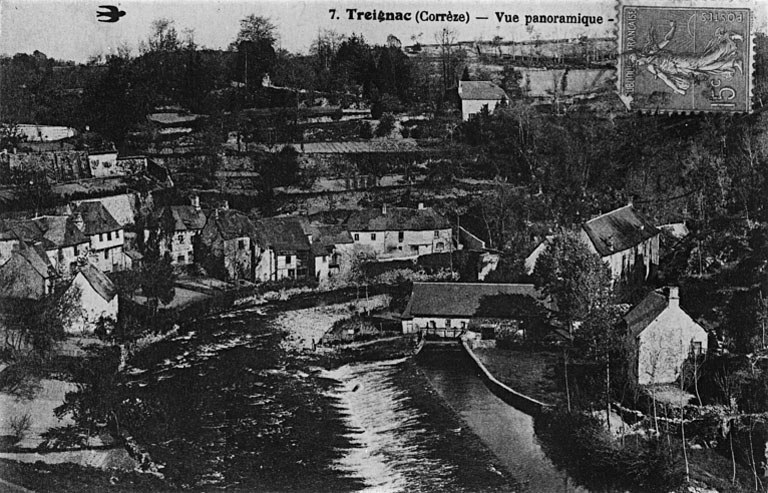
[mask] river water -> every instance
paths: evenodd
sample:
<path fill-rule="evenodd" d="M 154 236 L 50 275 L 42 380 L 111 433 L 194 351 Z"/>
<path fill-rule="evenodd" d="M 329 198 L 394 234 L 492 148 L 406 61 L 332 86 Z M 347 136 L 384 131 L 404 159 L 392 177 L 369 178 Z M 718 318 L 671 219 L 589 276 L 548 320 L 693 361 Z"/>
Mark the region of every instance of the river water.
<path fill-rule="evenodd" d="M 573 492 L 586 493 L 586 489 L 576 486 L 566 473 L 556 468 L 544 452 L 534 432 L 534 425 L 532 417 L 504 402 L 490 391 L 482 380 L 477 369 L 463 352 L 455 350 L 434 350 L 428 349 L 419 356 L 419 364 L 439 394 L 458 412 L 471 428 L 502 462 L 507 469 L 528 491 L 543 492 Z"/>
<path fill-rule="evenodd" d="M 127 398 L 137 403 L 130 428 L 174 483 L 195 489 L 220 488 L 241 491 L 259 490 L 417 492 L 446 491 L 581 491 L 545 457 L 534 434 L 532 418 L 493 396 L 460 352 L 430 353 L 417 359 L 348 364 L 332 370 L 320 370 L 312 360 L 285 352 L 280 343 L 284 335 L 274 329 L 262 314 L 240 311 L 200 320 L 184 328 L 176 338 L 155 345 L 130 362 Z"/>

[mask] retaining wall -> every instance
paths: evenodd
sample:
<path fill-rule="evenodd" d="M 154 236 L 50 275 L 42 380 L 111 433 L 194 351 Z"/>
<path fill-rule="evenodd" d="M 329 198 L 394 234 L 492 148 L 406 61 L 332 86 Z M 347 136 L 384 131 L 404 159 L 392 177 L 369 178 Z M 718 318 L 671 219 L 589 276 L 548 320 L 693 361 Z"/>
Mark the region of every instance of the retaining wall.
<path fill-rule="evenodd" d="M 537 414 L 553 407 L 516 391 L 496 379 L 488 370 L 470 348 L 466 340 L 462 339 L 461 344 L 463 350 L 473 361 L 478 368 L 484 381 L 491 391 L 500 398 L 509 404 L 531 415 Z"/>

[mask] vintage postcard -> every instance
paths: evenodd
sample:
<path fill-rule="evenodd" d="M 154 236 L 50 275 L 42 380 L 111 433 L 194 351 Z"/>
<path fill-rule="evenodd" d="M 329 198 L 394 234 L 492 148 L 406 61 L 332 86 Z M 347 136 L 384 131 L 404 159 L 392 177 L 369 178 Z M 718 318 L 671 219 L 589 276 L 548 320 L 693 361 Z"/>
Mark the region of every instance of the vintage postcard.
<path fill-rule="evenodd" d="M 662 492 L 765 491 L 768 470 L 768 34 L 765 0 L 360 0 L 252 1 L 238 0 L 0 0 L 0 492 L 211 492 Z"/>

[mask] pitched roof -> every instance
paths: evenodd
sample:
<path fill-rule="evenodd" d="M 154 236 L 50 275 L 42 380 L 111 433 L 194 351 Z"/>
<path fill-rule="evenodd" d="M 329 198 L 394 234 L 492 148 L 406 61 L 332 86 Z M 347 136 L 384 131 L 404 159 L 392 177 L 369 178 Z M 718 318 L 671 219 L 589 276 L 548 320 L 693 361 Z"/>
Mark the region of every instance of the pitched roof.
<path fill-rule="evenodd" d="M 431 208 L 416 209 L 396 207 L 388 207 L 385 212 L 381 209 L 366 209 L 353 211 L 346 222 L 347 230 L 352 231 L 395 231 L 406 230 L 415 231 L 445 229 L 450 228 L 449 222 Z"/>
<path fill-rule="evenodd" d="M 100 202 L 104 207 L 121 226 L 125 226 L 133 223 L 134 225 L 138 210 L 136 197 L 130 193 L 125 193 L 92 200 L 77 201 L 76 204 L 87 202 Z"/>
<path fill-rule="evenodd" d="M 632 336 L 636 337 L 669 306 L 667 296 L 657 290 L 650 293 L 637 305 L 627 314 L 623 318 L 627 325 L 629 332 Z"/>
<path fill-rule="evenodd" d="M 256 228 L 248 216 L 239 211 L 227 209 L 217 209 L 209 214 L 205 229 L 209 229 L 217 231 L 224 240 L 230 240 L 238 238 L 247 237 L 255 238 L 257 234 Z"/>
<path fill-rule="evenodd" d="M 155 218 L 159 220 L 164 217 L 168 218 L 174 223 L 174 231 L 195 231 L 200 230 L 206 225 L 206 216 L 202 209 L 198 209 L 191 205 L 175 205 L 173 206 L 166 206 L 159 209 L 155 214 Z"/>
<path fill-rule="evenodd" d="M 508 97 L 502 88 L 489 81 L 459 81 L 458 92 L 461 99 L 466 100 L 500 100 Z"/>
<path fill-rule="evenodd" d="M 80 268 L 80 272 L 86 280 L 101 297 L 107 301 L 109 301 L 113 299 L 117 292 L 115 286 L 109 278 L 102 272 L 91 264 L 87 263 Z"/>
<path fill-rule="evenodd" d="M 84 202 L 77 206 L 75 212 L 81 214 L 85 225 L 85 229 L 84 234 L 91 235 L 114 231 L 121 229 L 120 225 L 104 206 L 101 202 L 95 201 L 93 202 Z"/>
<path fill-rule="evenodd" d="M 24 246 L 18 250 L 18 254 L 27 261 L 40 276 L 46 279 L 53 276 L 53 268 L 48 257 L 39 244 L 32 246 Z"/>
<path fill-rule="evenodd" d="M 278 251 L 310 251 L 310 244 L 306 234 L 298 217 L 273 217 L 258 220 L 254 224 L 257 230 L 257 238 L 262 245 Z"/>
<path fill-rule="evenodd" d="M 635 211 L 632 205 L 627 205 L 592 219 L 583 224 L 582 228 L 587 234 L 598 253 L 603 257 L 635 246 L 650 238 L 659 234 L 659 230 L 650 222 Z"/>
<path fill-rule="evenodd" d="M 43 238 L 45 239 L 44 246 L 52 245 L 59 248 L 88 243 L 88 238 L 79 230 L 70 217 L 64 216 L 42 216 L 33 220 L 43 232 Z"/>
<path fill-rule="evenodd" d="M 552 309 L 552 303 L 547 300 L 543 300 L 540 291 L 532 284 L 457 283 L 449 282 L 415 282 L 410 300 L 403 314 L 403 318 L 411 318 L 415 316 L 423 316 L 467 318 L 474 317 L 497 318 L 513 318 L 527 313 L 536 307 Z"/>

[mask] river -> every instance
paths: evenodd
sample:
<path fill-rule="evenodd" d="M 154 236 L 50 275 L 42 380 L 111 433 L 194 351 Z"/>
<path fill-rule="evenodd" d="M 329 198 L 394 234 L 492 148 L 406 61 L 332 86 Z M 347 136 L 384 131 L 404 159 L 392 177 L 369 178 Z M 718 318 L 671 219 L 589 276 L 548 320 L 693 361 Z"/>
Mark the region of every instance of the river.
<path fill-rule="evenodd" d="M 503 401 L 491 392 L 482 380 L 477 369 L 463 352 L 456 350 L 434 350 L 429 348 L 419 356 L 419 364 L 440 396 L 458 412 L 471 428 L 502 462 L 507 469 L 528 491 L 543 492 L 571 492 L 586 493 L 586 489 L 576 486 L 566 473 L 556 468 L 544 453 L 534 432 L 533 418 Z"/>
<path fill-rule="evenodd" d="M 137 403 L 130 427 L 173 483 L 195 489 L 220 488 L 242 491 L 252 490 L 429 492 L 434 491 L 579 491 L 544 455 L 533 432 L 532 418 L 502 402 L 488 390 L 459 351 L 410 359 L 348 364 L 328 371 L 317 367 L 319 361 L 285 350 L 280 342 L 285 336 L 261 313 L 240 310 L 196 321 L 183 328 L 175 338 L 156 344 L 130 362 L 127 398 Z"/>

